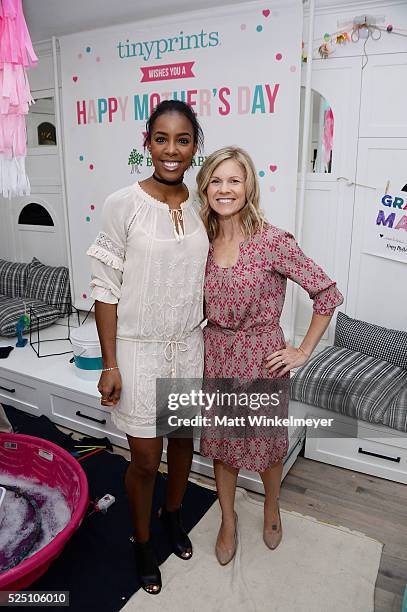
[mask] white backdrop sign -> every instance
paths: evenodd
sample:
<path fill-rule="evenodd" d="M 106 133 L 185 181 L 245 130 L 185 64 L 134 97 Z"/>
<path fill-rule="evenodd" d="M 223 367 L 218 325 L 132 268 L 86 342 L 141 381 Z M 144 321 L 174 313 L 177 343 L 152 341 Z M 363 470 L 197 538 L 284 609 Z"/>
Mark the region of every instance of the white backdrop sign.
<path fill-rule="evenodd" d="M 108 193 L 152 174 L 151 161 L 143 148 L 143 134 L 149 113 L 160 100 L 175 98 L 184 100 L 194 108 L 205 132 L 205 152 L 197 154 L 186 182 L 194 188 L 196 172 L 207 154 L 220 147 L 235 144 L 247 149 L 255 162 L 261 186 L 262 206 L 272 223 L 293 231 L 296 196 L 302 20 L 302 1 L 287 0 L 283 2 L 253 3 L 141 23 L 128 24 L 66 36 L 60 38 L 65 164 L 75 305 L 80 308 L 90 307 L 89 293 L 90 267 L 85 252 L 99 230 L 100 212 Z"/>
<path fill-rule="evenodd" d="M 406 190 L 393 193 L 386 193 L 384 194 L 377 189 L 367 202 L 364 252 L 375 255 L 407 263 L 407 184 Z M 397 184 L 394 179 L 393 185 L 397 185 L 400 181 L 400 178 Z"/>

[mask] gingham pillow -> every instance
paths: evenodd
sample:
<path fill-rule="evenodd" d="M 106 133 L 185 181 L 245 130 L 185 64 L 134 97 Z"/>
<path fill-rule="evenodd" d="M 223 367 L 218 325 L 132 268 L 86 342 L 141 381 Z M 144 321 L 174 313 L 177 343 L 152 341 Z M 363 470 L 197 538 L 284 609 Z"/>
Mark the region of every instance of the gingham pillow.
<path fill-rule="evenodd" d="M 60 313 L 64 314 L 69 312 L 71 307 L 71 301 L 69 281 L 69 272 L 67 267 L 54 267 L 42 264 L 38 259 L 34 258 L 29 265 L 26 293 L 26 297 L 39 300 L 55 307 Z"/>
<path fill-rule="evenodd" d="M 364 322 L 350 317 L 339 311 L 337 318 L 335 333 L 334 345 L 363 353 L 364 354 L 390 363 L 407 370 L 407 332 L 389 329 L 377 325 Z"/>
<path fill-rule="evenodd" d="M 31 316 L 31 324 L 33 330 L 45 328 L 55 322 L 60 316 L 60 312 L 55 308 L 46 303 L 36 300 L 31 299 L 11 298 L 0 295 L 0 336 L 16 336 L 15 328 L 19 319 L 25 312 Z"/>
<path fill-rule="evenodd" d="M 29 263 L 16 263 L 0 259 L 0 294 L 13 298 L 17 297 L 21 297 L 25 295 Z"/>

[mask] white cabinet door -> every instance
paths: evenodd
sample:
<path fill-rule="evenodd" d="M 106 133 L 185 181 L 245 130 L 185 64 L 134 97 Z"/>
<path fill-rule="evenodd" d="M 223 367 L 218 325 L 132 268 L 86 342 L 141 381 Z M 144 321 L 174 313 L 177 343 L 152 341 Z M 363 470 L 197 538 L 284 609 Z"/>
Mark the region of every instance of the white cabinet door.
<path fill-rule="evenodd" d="M 347 185 L 348 181 L 355 181 L 355 174 L 359 112 L 359 99 L 361 75 L 361 57 L 346 57 L 314 61 L 312 76 L 312 88 L 323 96 L 332 109 L 334 118 L 333 148 L 331 173 L 308 173 L 307 175 L 301 243 L 304 252 L 316 261 L 337 283 L 346 300 L 347 293 L 348 271 L 352 234 L 352 224 L 354 200 L 354 185 Z M 312 312 L 312 305 L 306 293 L 300 289 L 297 294 L 298 304 L 295 326 L 297 344 L 306 333 Z M 334 326 L 332 325 L 322 340 L 326 343 L 332 344 Z M 345 310 L 346 302 L 340 309 Z"/>
<path fill-rule="evenodd" d="M 407 137 L 407 119 L 406 106 L 407 84 L 407 53 L 390 53 L 382 55 L 369 55 L 369 60 L 362 73 L 362 88 L 360 126 L 359 137 L 391 137 L 398 138 Z M 352 91 L 352 96 L 357 95 Z"/>
<path fill-rule="evenodd" d="M 400 228 L 396 229 L 402 218 L 407 214 L 407 210 L 402 210 L 407 204 L 407 192 L 401 190 L 407 182 L 407 138 L 362 138 L 359 145 L 357 182 L 367 186 L 358 186 L 356 190 L 355 210 L 353 228 L 353 237 L 350 268 L 348 302 L 348 313 L 356 318 L 391 328 L 407 330 L 407 317 L 405 305 L 407 304 L 407 250 L 407 232 L 402 223 Z M 382 206 L 381 202 L 387 188 L 391 206 Z M 377 222 L 380 209 L 384 211 L 386 225 Z M 387 218 L 395 212 L 392 224 Z M 400 199 L 396 201 L 397 207 L 393 206 L 395 197 Z"/>
<path fill-rule="evenodd" d="M 11 373 L 0 368 L 0 402 L 7 405 L 10 405 L 16 408 L 32 414 L 42 414 L 40 398 L 37 387 L 37 381 L 14 373 Z"/>
<path fill-rule="evenodd" d="M 85 396 L 68 389 L 59 389 L 50 385 L 49 389 L 50 417 L 52 421 L 79 432 L 98 437 L 108 436 L 113 444 L 127 447 L 126 435 L 115 427 L 111 419 L 111 410 L 101 407 L 99 399 Z"/>

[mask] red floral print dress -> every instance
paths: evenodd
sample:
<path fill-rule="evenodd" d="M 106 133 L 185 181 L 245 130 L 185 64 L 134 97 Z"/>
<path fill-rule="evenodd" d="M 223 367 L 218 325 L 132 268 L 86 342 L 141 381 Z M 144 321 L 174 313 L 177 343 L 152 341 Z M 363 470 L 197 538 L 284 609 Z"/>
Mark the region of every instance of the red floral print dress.
<path fill-rule="evenodd" d="M 285 347 L 284 335 L 279 323 L 285 297 L 287 278 L 291 279 L 307 291 L 313 302 L 314 312 L 323 315 L 332 315 L 336 307 L 344 301 L 335 284 L 315 262 L 304 254 L 292 234 L 268 224 L 262 231 L 258 230 L 251 239 L 241 243 L 238 260 L 234 266 L 225 269 L 216 264 L 211 244 L 207 261 L 204 290 L 205 302 L 205 313 L 208 323 L 204 330 L 205 352 L 205 379 L 210 383 L 210 379 L 258 380 L 273 378 L 264 364 L 266 356 Z M 202 455 L 218 459 L 234 467 L 258 472 L 262 472 L 274 463 L 283 460 L 288 450 L 287 429 L 275 436 L 265 435 L 234 437 L 225 434 L 226 429 L 213 425 L 202 428 L 200 450 Z M 288 402 L 288 393 L 283 393 L 282 400 L 287 406 L 280 407 L 279 414 L 287 414 Z"/>

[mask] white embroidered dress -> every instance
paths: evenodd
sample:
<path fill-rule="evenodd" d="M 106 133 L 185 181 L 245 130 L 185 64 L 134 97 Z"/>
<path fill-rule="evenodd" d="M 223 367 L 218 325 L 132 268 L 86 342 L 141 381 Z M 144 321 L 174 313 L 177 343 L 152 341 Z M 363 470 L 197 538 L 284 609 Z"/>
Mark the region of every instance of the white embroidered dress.
<path fill-rule="evenodd" d="M 174 218 L 176 213 L 170 211 L 168 205 L 155 199 L 142 190 L 139 184 L 135 183 L 114 193 L 107 198 L 102 215 L 102 229 L 86 253 L 92 257 L 92 297 L 96 300 L 117 305 L 117 330 L 116 351 L 123 384 L 120 401 L 112 410 L 112 420 L 120 430 L 137 437 L 156 437 L 156 378 L 201 378 L 203 371 L 203 337 L 200 325 L 203 319 L 203 286 L 208 247 L 207 235 L 199 215 L 199 199 L 190 193 L 189 198 L 180 205 L 184 231 Z"/>

